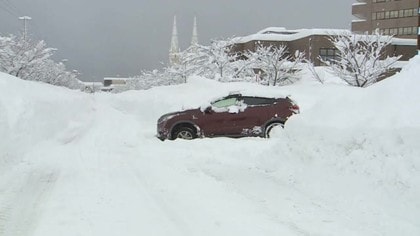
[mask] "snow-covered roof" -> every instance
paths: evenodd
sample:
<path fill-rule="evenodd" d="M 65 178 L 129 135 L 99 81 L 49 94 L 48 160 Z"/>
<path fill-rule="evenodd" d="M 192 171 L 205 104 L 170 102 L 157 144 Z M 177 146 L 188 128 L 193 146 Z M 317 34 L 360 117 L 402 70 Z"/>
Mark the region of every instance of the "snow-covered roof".
<path fill-rule="evenodd" d="M 348 30 L 340 29 L 306 29 L 288 30 L 283 27 L 269 27 L 263 30 L 262 30 L 255 34 L 250 35 L 238 38 L 237 37 L 238 43 L 246 43 L 252 41 L 292 41 L 303 38 L 313 35 L 335 35 L 340 34 L 345 32 L 349 32 Z"/>
<path fill-rule="evenodd" d="M 357 3 L 353 3 L 352 6 L 359 5 L 365 5 L 368 3 L 364 2 L 359 2 Z"/>
<path fill-rule="evenodd" d="M 353 22 L 366 22 L 366 19 L 355 19 L 353 20 L 351 21 Z"/>
<path fill-rule="evenodd" d="M 394 45 L 401 45 L 412 46 L 416 46 L 417 44 L 417 39 L 410 39 L 400 38 L 396 38 L 394 37 L 391 44 Z"/>
<path fill-rule="evenodd" d="M 266 28 L 258 32 L 257 34 L 267 34 L 269 32 L 281 32 L 287 30 L 285 27 L 269 27 L 267 28 Z"/>
<path fill-rule="evenodd" d="M 341 29 L 303 29 L 289 30 L 283 27 L 268 27 L 254 34 L 249 35 L 247 36 L 235 38 L 237 43 L 245 43 L 253 41 L 294 41 L 303 38 L 316 35 L 320 36 L 325 35 L 323 36 L 337 35 L 350 32 L 349 30 Z M 393 38 L 391 45 L 407 45 L 412 46 L 417 44 L 417 40 L 413 39 Z M 388 37 L 387 35 L 383 37 Z"/>
<path fill-rule="evenodd" d="M 132 80 L 135 78 L 129 78 L 115 77 L 106 77 L 105 76 L 104 81 L 106 80 L 121 81 L 125 81 Z"/>

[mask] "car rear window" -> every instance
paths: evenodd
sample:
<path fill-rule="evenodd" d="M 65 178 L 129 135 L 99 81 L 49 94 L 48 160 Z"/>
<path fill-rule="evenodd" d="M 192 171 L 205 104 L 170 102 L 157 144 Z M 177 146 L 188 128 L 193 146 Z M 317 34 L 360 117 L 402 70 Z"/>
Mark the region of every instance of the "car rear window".
<path fill-rule="evenodd" d="M 263 105 L 267 105 L 272 104 L 277 100 L 273 98 L 251 97 L 243 97 L 244 103 L 251 106 Z"/>

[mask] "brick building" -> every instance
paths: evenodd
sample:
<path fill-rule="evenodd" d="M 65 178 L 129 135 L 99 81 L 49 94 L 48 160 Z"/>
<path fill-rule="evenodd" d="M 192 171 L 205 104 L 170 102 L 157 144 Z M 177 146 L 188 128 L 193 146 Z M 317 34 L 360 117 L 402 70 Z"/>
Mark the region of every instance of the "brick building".
<path fill-rule="evenodd" d="M 311 29 L 289 30 L 279 27 L 269 27 L 255 34 L 237 38 L 232 50 L 234 52 L 254 51 L 258 45 L 286 45 L 289 53 L 293 53 L 296 51 L 304 52 L 306 58 L 313 62 L 317 66 L 322 65 L 318 57 L 326 58 L 336 56 L 337 50 L 329 40 L 329 37 L 347 32 L 347 30 L 325 29 Z M 401 61 L 407 61 L 415 55 L 417 42 L 415 39 L 393 38 L 392 43 L 386 49 L 386 55 L 402 55 Z"/>
<path fill-rule="evenodd" d="M 352 6 L 352 14 L 359 19 L 352 21 L 352 31 L 356 33 L 371 33 L 377 29 L 385 35 L 393 35 L 399 38 L 406 38 L 417 39 L 418 35 L 419 13 L 419 0 L 358 0 L 358 3 L 354 3 Z"/>

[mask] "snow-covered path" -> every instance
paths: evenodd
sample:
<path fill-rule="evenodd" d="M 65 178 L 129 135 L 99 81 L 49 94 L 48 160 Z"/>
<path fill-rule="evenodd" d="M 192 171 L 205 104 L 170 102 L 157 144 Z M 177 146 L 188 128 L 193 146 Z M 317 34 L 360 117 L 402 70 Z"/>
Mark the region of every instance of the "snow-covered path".
<path fill-rule="evenodd" d="M 335 85 L 321 86 L 303 85 L 281 88 L 268 88 L 250 84 L 224 84 L 198 79 L 184 85 L 120 94 L 101 94 L 89 95 L 16 79 L 1 75 L 0 84 L 0 129 L 2 136 L 0 147 L 0 236 L 99 235 L 346 235 L 420 235 L 420 164 L 419 155 L 420 111 L 413 109 L 420 101 L 416 88 L 407 81 L 400 87 L 385 80 L 383 87 L 361 90 Z M 198 106 L 214 96 L 238 89 L 254 90 L 258 92 L 292 94 L 302 108 L 302 114 L 290 120 L 285 130 L 278 129 L 271 139 L 252 138 L 232 139 L 227 138 L 167 141 L 163 142 L 155 138 L 156 120 L 161 114 L 188 106 Z M 391 105 L 383 108 L 377 104 L 385 103 Z"/>
<path fill-rule="evenodd" d="M 141 143 L 136 135 L 142 135 L 142 125 L 134 117 L 107 106 L 97 105 L 87 117 L 92 117 L 93 122 L 78 129 L 73 125 L 58 134 L 57 139 L 44 142 L 33 148 L 18 165 L 4 173 L 3 181 L 8 178 L 14 181 L 4 181 L 2 205 L 1 232 L 5 235 L 75 235 L 75 232 L 83 232 L 82 235 L 191 235 L 238 234 L 247 235 L 264 234 L 269 235 L 279 232 L 295 232 L 297 227 L 289 222 L 281 222 L 268 212 L 262 211 L 260 207 L 264 205 L 264 197 L 246 193 L 231 188 L 222 173 L 216 173 L 225 168 L 218 158 L 212 158 L 213 155 L 223 155 L 223 153 L 209 153 L 205 151 L 209 145 L 205 142 L 199 142 L 199 147 L 192 150 L 187 142 L 171 143 L 164 143 L 153 137 L 154 133 L 148 133 L 152 136 Z M 232 148 L 241 151 L 242 144 L 234 140 L 226 139 L 219 142 L 233 142 L 238 147 Z M 250 170 L 256 178 L 267 179 L 263 172 Z M 233 176 L 237 178 L 248 176 L 246 168 Z M 242 188 L 247 187 L 246 180 L 241 180 Z M 228 166 L 226 171 L 233 171 L 234 166 Z M 162 149 L 163 145 L 173 146 L 169 149 Z M 248 187 L 262 188 L 254 183 Z M 209 162 L 209 166 L 201 166 L 203 162 Z M 263 141 L 247 140 L 252 143 Z M 255 205 L 255 200 L 262 202 Z M 196 152 L 203 149 L 203 153 Z"/>

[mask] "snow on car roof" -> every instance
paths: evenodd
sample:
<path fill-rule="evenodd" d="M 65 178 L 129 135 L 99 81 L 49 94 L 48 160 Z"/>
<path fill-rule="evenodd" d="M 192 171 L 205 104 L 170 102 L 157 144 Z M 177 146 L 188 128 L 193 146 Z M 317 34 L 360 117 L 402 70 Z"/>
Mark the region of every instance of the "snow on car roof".
<path fill-rule="evenodd" d="M 237 95 L 254 97 L 258 97 L 275 98 L 283 98 L 290 97 L 290 95 L 285 95 L 276 91 L 270 91 L 272 92 L 264 91 L 259 91 L 241 90 L 234 90 L 236 91 L 232 91 L 227 94 L 220 96 L 216 97 L 213 99 L 211 99 L 211 102 L 218 100 L 231 95 Z"/>

